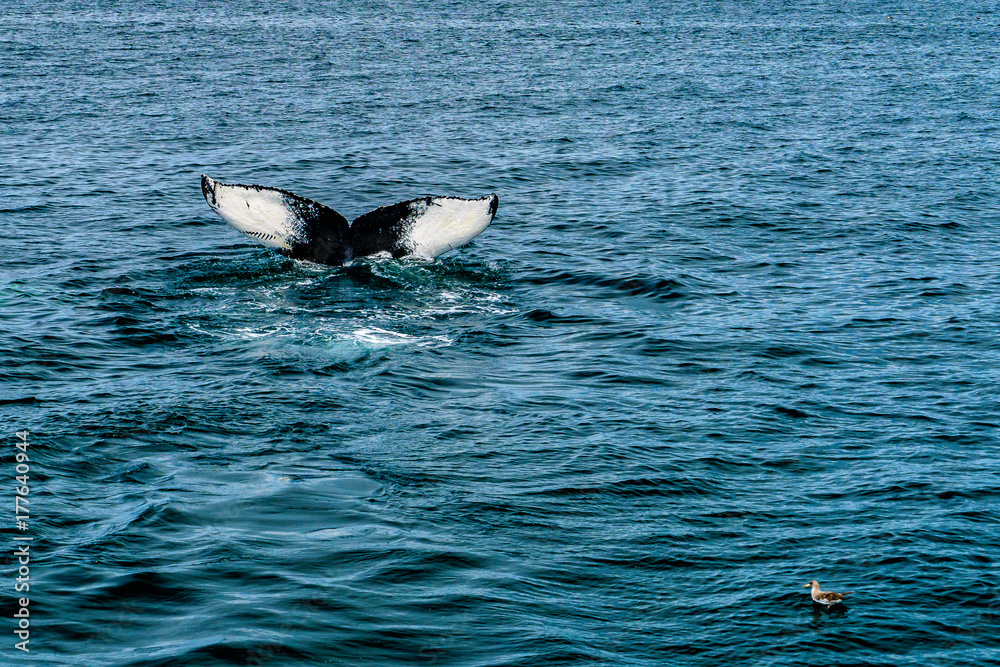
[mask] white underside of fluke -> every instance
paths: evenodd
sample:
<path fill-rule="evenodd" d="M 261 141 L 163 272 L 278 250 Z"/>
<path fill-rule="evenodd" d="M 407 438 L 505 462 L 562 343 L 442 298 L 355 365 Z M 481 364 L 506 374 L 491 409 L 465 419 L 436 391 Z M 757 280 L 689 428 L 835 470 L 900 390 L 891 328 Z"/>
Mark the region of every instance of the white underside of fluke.
<path fill-rule="evenodd" d="M 492 196 L 473 200 L 449 197 L 438 197 L 432 199 L 424 212 L 411 220 L 402 240 L 413 256 L 424 258 L 432 258 L 463 245 L 486 229 L 492 220 L 491 207 Z"/>
<path fill-rule="evenodd" d="M 301 225 L 291 209 L 287 206 L 281 193 L 270 189 L 255 189 L 240 185 L 229 185 L 208 179 L 212 188 L 213 198 L 207 202 L 228 224 L 266 246 L 276 248 L 291 249 L 291 243 L 297 240 L 301 241 L 302 232 Z"/>

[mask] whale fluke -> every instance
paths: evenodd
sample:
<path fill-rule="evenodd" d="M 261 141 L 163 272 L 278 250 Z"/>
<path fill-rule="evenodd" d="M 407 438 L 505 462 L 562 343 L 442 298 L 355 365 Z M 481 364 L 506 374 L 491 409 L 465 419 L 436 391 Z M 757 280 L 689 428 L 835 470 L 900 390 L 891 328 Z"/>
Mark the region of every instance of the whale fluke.
<path fill-rule="evenodd" d="M 333 265 L 341 265 L 355 258 L 384 253 L 396 258 L 409 256 L 432 258 L 465 244 L 486 229 L 496 214 L 498 199 L 496 193 L 476 200 L 451 197 L 422 197 L 378 208 L 357 218 L 349 224 L 343 216 L 323 204 L 281 189 L 255 185 L 224 184 L 202 174 L 202 191 L 209 206 L 230 225 L 259 242 L 292 258 Z"/>

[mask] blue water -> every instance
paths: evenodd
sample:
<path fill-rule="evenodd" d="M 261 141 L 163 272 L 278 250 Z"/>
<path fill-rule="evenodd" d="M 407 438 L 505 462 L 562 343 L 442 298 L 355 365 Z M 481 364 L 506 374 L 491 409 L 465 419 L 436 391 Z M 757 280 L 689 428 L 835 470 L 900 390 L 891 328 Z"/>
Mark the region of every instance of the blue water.
<path fill-rule="evenodd" d="M 1000 206 L 1000 6 L 996 3 L 670 3 L 526 2 L 262 3 L 184 0 L 36 3 L 11 0 L 0 15 L 0 228 L 2 232 L 0 394 L 4 553 L 0 663 L 114 667 L 249 665 L 1000 665 Z M 468 246 L 430 262 L 365 260 L 338 269 L 288 261 L 228 228 L 202 200 L 201 176 L 279 187 L 322 201 L 348 217 L 421 194 L 501 197 L 495 223 Z M 13 538 L 32 536 L 30 654 L 16 650 Z M 15 430 L 30 431 L 31 515 L 27 532 L 13 526 Z M 815 610 L 803 585 L 814 578 L 827 590 L 856 591 L 846 609 Z"/>

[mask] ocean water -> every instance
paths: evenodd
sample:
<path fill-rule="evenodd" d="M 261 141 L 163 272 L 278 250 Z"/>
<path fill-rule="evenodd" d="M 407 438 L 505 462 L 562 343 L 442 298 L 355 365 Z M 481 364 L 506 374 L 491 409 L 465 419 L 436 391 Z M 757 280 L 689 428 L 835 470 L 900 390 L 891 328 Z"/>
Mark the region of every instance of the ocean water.
<path fill-rule="evenodd" d="M 182 0 L 32 3 L 10 0 L 0 15 L 0 310 L 0 475 L 6 506 L 0 663 L 108 667 L 252 665 L 1000 665 L 1000 192 L 1000 8 L 996 2 L 560 3 L 451 2 L 269 3 Z M 495 223 L 468 246 L 429 262 L 363 260 L 339 269 L 286 260 L 228 228 L 203 202 L 199 176 L 276 186 L 322 201 L 351 218 L 377 206 L 427 194 L 501 198 Z M 30 537 L 30 653 L 18 650 L 15 546 Z M 15 527 L 16 431 L 28 431 L 30 519 Z M 846 609 L 815 610 L 803 585 L 814 578 L 826 589 L 855 591 Z"/>

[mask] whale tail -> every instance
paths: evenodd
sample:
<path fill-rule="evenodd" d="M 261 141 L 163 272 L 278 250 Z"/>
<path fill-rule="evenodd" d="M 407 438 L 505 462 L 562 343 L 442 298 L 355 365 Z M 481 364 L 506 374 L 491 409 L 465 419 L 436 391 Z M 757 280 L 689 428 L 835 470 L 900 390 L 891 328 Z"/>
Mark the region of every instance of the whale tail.
<path fill-rule="evenodd" d="M 465 244 L 486 229 L 495 216 L 498 204 L 496 193 L 476 200 L 453 197 L 423 197 L 376 209 L 359 217 L 349 224 L 343 216 L 325 205 L 281 189 L 254 185 L 225 184 L 202 174 L 202 191 L 209 206 L 233 227 L 261 243 L 293 258 L 340 266 L 354 258 L 385 253 L 397 258 L 408 256 L 432 258 Z"/>

